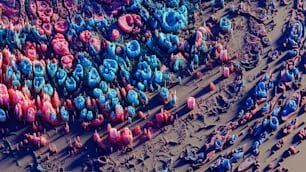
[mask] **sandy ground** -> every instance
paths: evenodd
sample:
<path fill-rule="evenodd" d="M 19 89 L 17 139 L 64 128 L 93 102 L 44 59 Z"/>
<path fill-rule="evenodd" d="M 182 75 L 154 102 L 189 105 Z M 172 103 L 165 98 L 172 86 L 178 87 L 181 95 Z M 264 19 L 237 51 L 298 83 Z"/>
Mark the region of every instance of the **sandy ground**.
<path fill-rule="evenodd" d="M 273 17 L 272 25 L 274 25 L 273 29 L 269 29 L 270 24 L 265 26 L 272 41 L 273 45 L 263 49 L 263 58 L 255 69 L 245 72 L 245 88 L 235 100 L 227 112 L 215 115 L 209 115 L 205 112 L 205 108 L 200 108 L 190 112 L 186 108 L 186 97 L 193 96 L 204 101 L 208 107 L 212 103 L 217 96 L 221 94 L 229 98 L 232 98 L 227 87 L 233 80 L 232 76 L 226 79 L 222 78 L 222 66 L 218 66 L 211 70 L 205 71 L 205 66 L 199 68 L 198 71 L 204 71 L 203 76 L 199 79 L 194 79 L 194 75 L 185 79 L 181 85 L 176 85 L 171 88 L 177 92 L 178 104 L 176 108 L 169 109 L 173 114 L 177 114 L 178 118 L 173 124 L 167 126 L 165 130 L 154 130 L 153 139 L 145 142 L 136 138 L 132 152 L 126 152 L 122 150 L 115 151 L 108 156 L 109 163 L 101 167 L 102 171 L 162 171 L 166 162 L 171 161 L 169 171 L 188 171 L 191 164 L 183 160 L 180 157 L 184 149 L 189 148 L 194 146 L 200 149 L 204 146 L 208 135 L 214 129 L 233 119 L 236 115 L 248 94 L 250 94 L 255 85 L 262 76 L 261 72 L 268 62 L 266 55 L 271 48 L 275 49 L 280 48 L 279 40 L 282 34 L 282 30 L 290 15 L 289 12 L 293 5 L 292 1 L 288 6 L 279 6 L 279 2 L 276 2 L 277 11 Z M 90 160 L 104 154 L 104 152 L 98 149 L 92 140 L 93 128 L 88 131 L 83 131 L 80 127 L 79 121 L 71 122 L 69 134 L 64 134 L 62 126 L 56 129 L 48 129 L 47 134 L 50 141 L 56 144 L 59 151 L 58 153 L 49 157 L 49 160 L 44 160 L 48 155 L 48 147 L 33 150 L 32 146 L 27 146 L 18 152 L 14 152 L 10 154 L 0 153 L 0 168 L 10 172 L 17 171 L 31 171 L 31 163 L 34 164 L 34 153 L 40 156 L 42 166 L 48 171 L 58 171 L 61 167 L 66 171 L 81 171 L 85 162 L 90 162 Z M 281 164 L 282 167 L 287 167 L 289 171 L 298 172 L 303 172 L 306 165 L 303 164 L 306 154 L 305 150 L 306 146 L 306 141 L 299 144 L 295 141 L 296 135 L 300 128 L 306 126 L 302 125 L 287 136 L 288 141 L 282 148 L 272 155 L 270 155 L 271 149 L 280 137 L 281 129 L 285 123 L 282 123 L 277 130 L 269 134 L 269 139 L 260 146 L 259 162 L 263 171 L 270 162 L 277 164 L 283 154 L 291 144 L 297 145 L 298 154 L 285 159 Z M 247 22 L 249 21 L 249 17 L 237 15 L 233 16 L 229 15 L 226 10 L 218 10 L 215 16 L 219 17 L 224 15 L 235 18 L 236 27 L 228 43 L 229 54 L 241 51 L 242 49 L 244 35 L 248 30 Z M 248 130 L 256 120 L 262 118 L 258 115 L 251 121 L 244 125 L 240 126 L 232 132 L 235 134 L 240 135 L 235 144 L 216 154 L 216 158 L 242 144 L 252 145 L 254 139 L 248 136 Z M 132 128 L 136 125 L 143 126 L 148 121 L 164 106 L 160 104 L 156 95 L 152 95 L 152 103 L 145 109 L 149 109 L 148 118 L 145 120 L 137 119 L 131 124 L 123 123 L 115 127 L 120 128 L 126 126 Z M 15 127 L 10 127 L 15 124 L 12 120 L 7 126 L 1 126 L 5 128 L 9 125 L 11 135 L 6 135 L 6 138 L 13 144 L 18 143 L 22 138 L 18 136 L 30 131 L 30 127 L 20 123 Z M 76 136 L 80 136 L 84 144 L 83 148 L 73 155 L 68 155 L 67 144 L 69 140 Z M 210 8 L 203 5 L 201 15 L 195 11 L 195 28 L 204 21 L 209 18 L 212 13 Z M 286 50 L 279 58 L 269 64 L 273 74 L 279 78 L 279 69 L 286 55 Z M 218 82 L 215 90 L 210 92 L 207 87 L 211 81 Z M 306 115 L 301 112 L 298 114 L 300 123 L 306 120 Z M 306 88 L 306 76 L 304 70 L 302 80 L 302 88 Z M 205 171 L 210 164 L 209 162 L 196 171 Z M 105 125 L 97 129 L 101 133 L 105 133 L 106 126 Z M 233 164 L 233 169 L 236 169 L 243 160 L 239 160 L 237 164 Z M 236 4 L 237 0 L 227 4 L 225 9 L 229 8 L 231 4 Z M 202 129 L 204 126 L 215 125 L 215 127 L 208 129 Z M 194 113 L 194 118 L 190 118 L 190 113 Z"/>

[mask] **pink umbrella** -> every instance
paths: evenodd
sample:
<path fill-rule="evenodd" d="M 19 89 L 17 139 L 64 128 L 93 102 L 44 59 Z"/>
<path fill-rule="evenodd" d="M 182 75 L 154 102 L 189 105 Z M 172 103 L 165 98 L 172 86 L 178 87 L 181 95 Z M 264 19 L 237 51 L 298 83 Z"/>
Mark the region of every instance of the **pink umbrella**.
<path fill-rule="evenodd" d="M 230 69 L 228 67 L 224 67 L 223 72 L 223 76 L 227 78 L 229 77 L 230 73 Z"/>
<path fill-rule="evenodd" d="M 196 101 L 194 97 L 189 97 L 187 100 L 187 106 L 189 110 L 193 110 L 194 109 L 196 105 Z"/>
<path fill-rule="evenodd" d="M 8 91 L 6 85 L 2 84 L 0 84 L 0 105 L 3 106 L 7 106 L 8 108 L 10 100 L 10 99 Z"/>
<path fill-rule="evenodd" d="M 131 130 L 129 128 L 125 127 L 121 132 L 120 135 L 121 133 L 121 139 L 124 145 L 131 145 L 133 142 L 133 136 Z"/>

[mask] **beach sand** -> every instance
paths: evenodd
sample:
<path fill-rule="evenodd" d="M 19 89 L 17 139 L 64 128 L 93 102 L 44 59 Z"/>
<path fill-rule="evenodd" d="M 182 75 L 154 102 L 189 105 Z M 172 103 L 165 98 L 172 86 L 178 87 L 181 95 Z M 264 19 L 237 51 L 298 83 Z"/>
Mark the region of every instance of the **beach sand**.
<path fill-rule="evenodd" d="M 208 71 L 206 65 L 198 67 L 197 71 L 202 71 L 203 75 L 199 78 L 195 78 L 196 70 L 192 76 L 183 79 L 182 84 L 172 86 L 170 90 L 177 90 L 177 107 L 171 108 L 158 102 L 158 94 L 153 94 L 148 107 L 142 108 L 143 112 L 148 115 L 146 120 L 136 118 L 131 124 L 124 122 L 115 126 L 120 130 L 124 127 L 132 128 L 137 125 L 144 126 L 148 121 L 152 120 L 162 107 L 169 110 L 177 118 L 173 123 L 159 129 L 153 128 L 153 139 L 145 141 L 139 137 L 134 139 L 133 149 L 129 152 L 114 149 L 100 150 L 91 138 L 95 129 L 106 138 L 106 124 L 96 129 L 92 128 L 86 131 L 81 128 L 79 121 L 70 121 L 70 134 L 65 134 L 62 126 L 46 129 L 48 140 L 57 146 L 58 153 L 49 156 L 48 146 L 37 149 L 29 145 L 25 146 L 19 150 L 6 154 L 1 148 L 0 161 L 0 168 L 10 172 L 17 171 L 31 171 L 31 164 L 35 167 L 35 158 L 34 153 L 38 155 L 40 163 L 47 171 L 78 171 L 85 170 L 95 171 L 92 167 L 96 158 L 103 155 L 107 155 L 108 163 L 100 167 L 100 171 L 163 171 L 167 165 L 170 171 L 186 171 L 190 170 L 191 163 L 182 158 L 183 151 L 192 147 L 197 147 L 200 151 L 204 150 L 207 137 L 213 130 L 236 118 L 240 108 L 244 106 L 246 98 L 253 93 L 253 89 L 263 75 L 262 71 L 269 63 L 269 68 L 276 78 L 280 78 L 280 69 L 288 51 L 282 51 L 283 34 L 283 28 L 289 20 L 290 12 L 294 5 L 292 0 L 287 6 L 280 6 L 276 0 L 276 11 L 264 26 L 273 45 L 264 48 L 260 60 L 255 68 L 244 72 L 245 88 L 234 98 L 229 85 L 233 82 L 234 76 L 223 78 L 223 65 L 219 65 Z M 296 155 L 286 158 L 280 163 L 280 167 L 285 167 L 294 172 L 303 172 L 306 165 L 303 164 L 306 153 L 306 142 L 299 143 L 295 138 L 300 129 L 305 127 L 305 123 L 301 125 L 286 137 L 287 141 L 282 148 L 271 154 L 271 149 L 282 136 L 281 129 L 288 121 L 279 125 L 276 131 L 270 132 L 267 139 L 260 147 L 260 154 L 258 158 L 260 165 L 260 171 L 266 170 L 269 163 L 273 162 L 275 168 L 290 145 L 295 145 L 300 152 Z M 201 5 L 198 10 L 194 12 L 194 23 L 189 28 L 197 28 L 213 14 L 218 18 L 225 16 L 235 20 L 236 27 L 226 44 L 229 54 L 244 52 L 244 39 L 246 32 L 249 32 L 248 24 L 250 16 L 232 14 L 228 12 L 230 6 L 239 3 L 235 0 L 227 3 L 224 9 L 219 10 L 215 13 L 212 12 L 208 2 Z M 263 115 L 257 114 L 252 120 L 234 130 L 232 134 L 239 135 L 234 145 L 226 146 L 224 150 L 217 153 L 214 159 L 194 171 L 206 171 L 211 163 L 220 155 L 230 151 L 240 145 L 246 144 L 249 149 L 255 140 L 249 134 L 249 129 L 256 120 L 264 119 Z M 24 139 L 23 134 L 31 131 L 31 126 L 11 119 L 9 123 L 0 126 L 1 128 L 9 128 L 9 132 L 1 134 L 1 139 L 8 139 L 14 146 Z M 209 109 L 215 105 L 220 106 L 225 105 L 217 101 L 220 94 L 231 101 L 230 108 L 226 112 L 209 115 Z M 80 136 L 83 147 L 72 155 L 68 154 L 67 143 L 76 136 Z M 186 99 L 191 96 L 196 97 L 200 107 L 190 111 L 186 108 Z M 271 62 L 267 56 L 270 49 L 280 49 L 282 53 L 277 59 Z M 299 122 L 306 121 L 305 111 L 300 110 L 298 114 Z M 302 88 L 306 88 L 306 77 L 304 68 L 302 78 Z M 242 161 L 241 159 L 231 166 L 234 172 Z M 214 82 L 216 86 L 215 90 L 209 91 L 209 82 Z M 239 62 L 239 58 L 232 60 Z M 207 130 L 206 126 L 213 126 Z M 259 4 L 254 2 L 253 7 Z M 246 153 L 245 158 L 251 153 Z"/>

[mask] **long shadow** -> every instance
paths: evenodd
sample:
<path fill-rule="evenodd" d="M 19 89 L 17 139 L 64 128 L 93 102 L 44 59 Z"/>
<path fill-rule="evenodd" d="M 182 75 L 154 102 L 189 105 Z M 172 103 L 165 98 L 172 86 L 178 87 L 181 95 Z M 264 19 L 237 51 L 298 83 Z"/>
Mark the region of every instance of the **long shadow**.
<path fill-rule="evenodd" d="M 20 122 L 15 119 L 9 119 L 7 122 L 3 123 L 1 123 L 0 128 L 0 133 L 2 129 L 5 133 L 1 134 L 0 135 L 0 139 L 3 139 L 4 137 L 8 137 L 10 136 L 20 134 L 17 132 L 19 132 L 27 127 L 27 124 L 26 124 L 22 122 Z M 8 114 L 8 116 L 12 117 L 13 116 L 12 114 Z M 6 130 L 8 130 L 8 134 L 7 132 Z M 18 126 L 18 128 L 15 127 Z M 17 124 L 19 125 L 16 125 Z"/>
<path fill-rule="evenodd" d="M 76 159 L 73 160 L 75 161 L 71 161 L 73 162 L 69 164 L 65 169 L 69 171 L 74 171 L 75 169 L 76 168 L 81 166 L 79 165 L 83 165 L 88 159 L 85 155 L 83 155 L 81 156 Z"/>
<path fill-rule="evenodd" d="M 179 159 L 178 159 L 176 163 L 175 163 L 173 167 L 176 168 L 182 167 L 183 166 L 187 164 L 189 162 L 181 158 Z"/>
<path fill-rule="evenodd" d="M 76 159 L 66 167 L 67 170 L 71 170 L 73 171 L 76 167 L 80 167 L 81 164 L 87 163 L 93 161 L 90 159 L 94 158 L 95 159 L 102 155 L 100 154 L 96 152 L 96 146 L 92 139 L 90 139 L 85 142 L 80 150 L 77 151 L 80 151 L 75 154 L 77 155 L 71 155 L 74 156 L 80 156 Z M 103 155 L 107 155 L 108 153 L 107 152 L 103 152 L 102 154 Z M 88 168 L 92 168 L 94 167 L 89 165 L 88 164 Z M 86 147 L 87 149 L 84 148 Z M 91 169 L 93 170 L 95 169 Z M 67 149 L 66 150 L 67 152 Z M 86 162 L 87 161 L 89 162 Z"/>
<path fill-rule="evenodd" d="M 288 48 L 283 48 L 282 44 L 283 46 L 283 44 L 286 40 L 286 39 L 289 35 L 289 33 L 288 28 L 284 31 L 286 32 L 282 34 L 276 41 L 276 42 L 278 46 L 276 49 L 277 51 L 278 49 L 278 52 L 282 54 L 286 52 L 287 49 L 288 51 Z M 281 59 L 278 58 L 276 64 L 277 65 L 281 64 L 283 61 L 284 60 L 289 58 L 288 54 L 285 54 L 287 55 L 283 55 L 285 56 Z M 287 25 L 288 21 L 287 23 L 284 24 Z"/>
<path fill-rule="evenodd" d="M 204 86 L 204 88 L 196 93 L 194 96 L 196 98 L 202 97 L 204 95 L 208 93 L 209 89 L 209 87 L 208 87 L 209 83 L 207 83 L 208 85 L 206 86 Z M 224 76 L 220 75 L 222 76 L 220 76 L 214 81 L 212 82 L 216 85 L 222 81 L 224 80 Z"/>
<path fill-rule="evenodd" d="M 244 134 L 243 139 L 242 137 L 241 142 L 243 142 L 247 140 L 255 140 L 254 137 L 250 136 L 248 133 L 248 132 L 247 130 Z"/>
<path fill-rule="evenodd" d="M 276 135 L 276 139 L 280 139 L 285 136 L 283 132 L 283 130 L 279 130 Z"/>
<path fill-rule="evenodd" d="M 183 105 L 176 113 L 176 114 L 178 117 L 179 118 L 185 115 L 189 112 L 189 110 L 186 105 Z"/>
<path fill-rule="evenodd" d="M 278 59 L 278 60 L 275 64 L 275 65 L 279 65 L 282 64 L 287 61 L 291 59 L 293 59 L 287 54 L 289 53 L 285 54 L 282 58 Z M 281 67 L 280 65 L 280 69 L 277 70 L 279 70 L 283 69 L 282 65 Z"/>
<path fill-rule="evenodd" d="M 291 141 L 292 144 L 297 144 L 301 142 L 299 138 L 299 133 L 297 133 L 297 135 L 296 133 L 292 139 L 292 143 Z"/>

